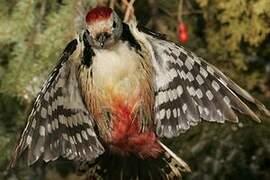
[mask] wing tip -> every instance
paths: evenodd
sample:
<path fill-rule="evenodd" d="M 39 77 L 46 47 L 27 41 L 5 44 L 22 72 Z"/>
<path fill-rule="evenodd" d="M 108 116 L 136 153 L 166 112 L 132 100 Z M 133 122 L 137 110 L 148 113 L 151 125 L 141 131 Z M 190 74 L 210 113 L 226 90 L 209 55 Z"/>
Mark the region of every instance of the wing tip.
<path fill-rule="evenodd" d="M 254 117 L 251 119 L 257 123 L 261 123 L 261 119 L 259 118 L 258 117 L 259 116 Z"/>
<path fill-rule="evenodd" d="M 20 140 L 20 142 L 15 148 L 13 151 L 11 159 L 9 162 L 8 167 L 7 165 L 7 170 L 14 169 L 16 166 L 16 164 L 19 158 L 19 155 L 20 157 L 23 151 L 24 153 L 24 151 L 27 147 L 26 145 L 22 146 L 22 142 Z"/>
<path fill-rule="evenodd" d="M 15 159 L 16 158 L 12 158 L 9 163 L 7 167 L 7 170 L 10 170 L 15 168 L 17 160 L 17 158 Z"/>
<path fill-rule="evenodd" d="M 264 104 L 263 104 L 259 101 L 255 99 L 255 102 L 254 102 L 260 111 L 264 113 L 266 116 L 270 117 L 270 110 L 267 109 Z"/>

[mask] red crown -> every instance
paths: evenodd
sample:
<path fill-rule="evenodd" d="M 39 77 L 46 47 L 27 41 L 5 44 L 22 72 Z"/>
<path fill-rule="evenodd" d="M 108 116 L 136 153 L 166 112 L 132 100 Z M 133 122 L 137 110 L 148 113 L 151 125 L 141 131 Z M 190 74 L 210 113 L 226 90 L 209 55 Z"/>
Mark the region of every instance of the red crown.
<path fill-rule="evenodd" d="M 88 12 L 85 19 L 88 24 L 89 22 L 98 20 L 105 19 L 111 16 L 112 12 L 112 9 L 111 9 L 107 7 L 97 7 L 93 9 Z"/>

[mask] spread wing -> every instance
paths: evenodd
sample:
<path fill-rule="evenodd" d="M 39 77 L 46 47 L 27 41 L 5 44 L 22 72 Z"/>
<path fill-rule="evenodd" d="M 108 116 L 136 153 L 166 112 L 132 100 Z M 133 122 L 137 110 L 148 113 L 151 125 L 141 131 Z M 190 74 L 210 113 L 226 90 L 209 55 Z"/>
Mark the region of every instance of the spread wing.
<path fill-rule="evenodd" d="M 89 161 L 94 159 L 105 151 L 104 150 L 96 135 L 94 128 L 95 124 L 91 116 L 85 106 L 81 96 L 76 74 L 77 66 L 74 55 L 78 49 L 78 44 L 77 40 L 73 40 L 66 47 L 60 59 L 58 64 L 54 69 L 49 78 L 44 84 L 36 99 L 33 109 L 30 115 L 26 126 L 22 134 L 19 142 L 15 150 L 13 158 L 10 164 L 11 167 L 14 167 L 18 157 L 24 150 L 28 149 L 28 164 L 31 165 L 39 159 L 43 159 L 45 162 L 52 161 L 61 156 L 68 159 L 81 160 L 85 160 Z"/>
<path fill-rule="evenodd" d="M 255 121 L 260 121 L 258 117 L 239 97 L 243 98 L 248 101 L 257 105 L 257 107 L 270 117 L 269 111 L 259 102 L 251 96 L 251 95 L 228 78 L 220 71 L 195 54 L 173 43 L 152 35 L 152 34 L 145 36 L 150 44 L 150 51 L 152 51 L 152 61 L 155 72 L 154 84 L 155 86 L 155 115 L 156 131 L 159 136 L 172 137 L 179 135 L 179 133 L 184 132 L 192 126 L 197 125 L 202 119 L 207 121 L 223 123 L 226 121 L 238 122 L 238 118 L 235 111 L 251 116 Z"/>

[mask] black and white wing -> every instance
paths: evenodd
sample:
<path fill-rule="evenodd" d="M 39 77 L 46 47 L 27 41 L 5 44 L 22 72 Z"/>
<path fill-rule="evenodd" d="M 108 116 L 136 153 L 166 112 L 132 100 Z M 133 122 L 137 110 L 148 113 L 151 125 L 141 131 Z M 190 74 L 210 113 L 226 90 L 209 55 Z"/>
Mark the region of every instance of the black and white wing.
<path fill-rule="evenodd" d="M 79 86 L 76 75 L 76 72 L 78 68 L 79 60 L 76 61 L 76 54 L 79 54 L 79 43 L 77 40 L 73 40 L 66 47 L 57 65 L 51 74 L 49 78 L 44 84 L 41 91 L 38 95 L 26 126 L 22 134 L 19 142 L 15 150 L 13 158 L 10 164 L 11 167 L 14 167 L 17 159 L 24 150 L 28 149 L 28 164 L 31 165 L 39 159 L 43 159 L 45 162 L 52 161 L 61 156 L 68 159 L 83 161 L 83 160 L 90 161 L 96 158 L 105 151 L 98 139 L 94 129 L 95 124 L 91 116 L 85 106 L 81 95 Z"/>
<path fill-rule="evenodd" d="M 172 42 L 167 41 L 151 34 L 145 34 L 146 38 L 150 45 L 149 49 L 152 54 L 152 62 L 155 73 L 154 81 L 155 89 L 155 116 L 156 132 L 158 136 L 173 137 L 179 135 L 179 133 L 184 132 L 192 126 L 197 125 L 202 119 L 207 121 L 223 123 L 228 120 L 229 121 L 238 122 L 238 118 L 235 111 L 251 116 L 255 121 L 260 121 L 256 114 L 238 97 L 240 97 L 252 103 L 256 104 L 258 108 L 266 114 L 270 116 L 269 111 L 259 102 L 251 96 L 251 95 L 228 78 L 219 70 L 202 59 L 195 54 Z"/>

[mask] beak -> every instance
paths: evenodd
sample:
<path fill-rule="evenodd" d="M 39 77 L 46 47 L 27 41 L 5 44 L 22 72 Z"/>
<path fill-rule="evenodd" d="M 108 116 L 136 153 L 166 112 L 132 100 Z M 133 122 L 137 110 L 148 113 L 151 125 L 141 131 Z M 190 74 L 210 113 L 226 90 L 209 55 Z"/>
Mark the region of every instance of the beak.
<path fill-rule="evenodd" d="M 110 34 L 106 32 L 103 32 L 101 33 L 96 36 L 96 39 L 99 43 L 101 48 L 102 47 L 103 47 L 106 41 L 111 35 Z"/>

